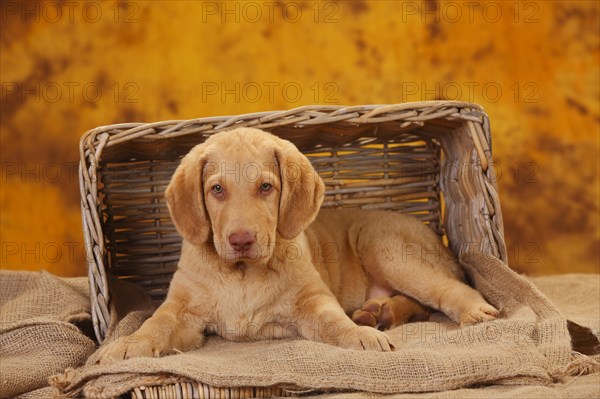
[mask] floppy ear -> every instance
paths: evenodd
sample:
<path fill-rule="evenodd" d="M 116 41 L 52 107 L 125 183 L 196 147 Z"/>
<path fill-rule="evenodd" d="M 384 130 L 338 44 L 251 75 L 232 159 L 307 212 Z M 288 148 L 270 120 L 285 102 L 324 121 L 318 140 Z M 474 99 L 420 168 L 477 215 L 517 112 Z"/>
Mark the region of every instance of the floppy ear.
<path fill-rule="evenodd" d="M 281 192 L 277 230 L 281 236 L 288 239 L 294 238 L 310 225 L 316 217 L 324 197 L 324 183 L 307 158 L 290 142 L 278 139 L 279 147 L 274 152 L 279 166 L 281 185 Z"/>
<path fill-rule="evenodd" d="M 196 245 L 204 244 L 207 240 L 210 232 L 210 223 L 206 214 L 202 181 L 202 172 L 205 164 L 204 151 L 204 146 L 201 144 L 192 149 L 182 160 L 173 175 L 165 193 L 169 212 L 177 230 L 182 237 L 189 242 Z"/>

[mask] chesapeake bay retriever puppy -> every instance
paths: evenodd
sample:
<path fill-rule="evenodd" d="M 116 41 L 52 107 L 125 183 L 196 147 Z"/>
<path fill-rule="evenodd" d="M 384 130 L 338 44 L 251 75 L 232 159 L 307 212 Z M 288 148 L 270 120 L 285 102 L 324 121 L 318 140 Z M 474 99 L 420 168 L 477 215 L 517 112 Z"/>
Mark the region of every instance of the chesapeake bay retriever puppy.
<path fill-rule="evenodd" d="M 427 307 L 441 311 L 456 322 L 473 323 L 494 319 L 498 313 L 477 291 L 466 285 L 461 267 L 432 231 L 415 218 L 387 211 L 369 211 L 356 209 L 334 210 L 320 209 L 324 194 L 324 184 L 305 156 L 291 143 L 258 129 L 239 128 L 213 135 L 186 155 L 175 172 L 166 191 L 168 206 L 176 228 L 183 238 L 181 257 L 165 301 L 133 335 L 104 346 L 100 356 L 101 362 L 140 356 L 161 356 L 176 350 L 185 351 L 202 346 L 206 333 L 215 333 L 227 339 L 238 341 L 290 337 L 299 337 L 357 350 L 392 351 L 394 347 L 388 336 L 374 327 L 388 328 L 413 318 L 427 317 Z"/>

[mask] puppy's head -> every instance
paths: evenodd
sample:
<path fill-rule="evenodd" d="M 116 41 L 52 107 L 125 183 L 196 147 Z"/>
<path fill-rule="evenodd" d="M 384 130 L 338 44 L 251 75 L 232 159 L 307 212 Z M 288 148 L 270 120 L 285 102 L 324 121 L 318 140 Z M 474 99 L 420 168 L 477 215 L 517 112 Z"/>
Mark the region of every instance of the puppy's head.
<path fill-rule="evenodd" d="M 305 156 L 291 143 L 258 129 L 239 128 L 234 130 L 218 133 L 192 149 L 182 160 L 175 172 L 166 191 L 166 198 L 171 216 L 178 231 L 185 240 L 195 245 L 212 244 L 219 255 L 226 262 L 264 263 L 272 256 L 277 234 L 289 240 L 299 234 L 315 219 L 323 199 L 324 184 Z"/>

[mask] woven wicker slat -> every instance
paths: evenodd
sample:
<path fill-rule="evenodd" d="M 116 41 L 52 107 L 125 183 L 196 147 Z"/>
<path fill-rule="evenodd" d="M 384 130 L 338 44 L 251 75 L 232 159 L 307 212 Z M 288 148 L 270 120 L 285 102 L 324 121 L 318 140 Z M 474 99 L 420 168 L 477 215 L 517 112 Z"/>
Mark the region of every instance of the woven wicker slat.
<path fill-rule="evenodd" d="M 226 398 L 237 399 L 283 397 L 289 397 L 296 396 L 305 392 L 286 389 L 279 387 L 216 387 L 200 383 L 192 382 L 180 382 L 166 385 L 136 387 L 130 393 L 131 399 L 173 399 L 178 398 L 189 399 L 222 399 Z"/>
<path fill-rule="evenodd" d="M 457 254 L 476 248 L 506 261 L 506 247 L 503 235 L 503 225 L 493 163 L 489 120 L 480 105 L 449 101 L 429 101 L 387 105 L 364 105 L 348 107 L 312 105 L 285 111 L 261 112 L 243 115 L 164 121 L 152 123 L 125 123 L 95 128 L 84 134 L 80 142 L 80 164 L 79 173 L 83 228 L 87 256 L 94 329 L 98 340 L 102 342 L 107 327 L 110 296 L 107 284 L 107 273 L 136 282 L 159 301 L 164 296 L 179 256 L 180 239 L 170 219 L 164 198 L 164 191 L 181 157 L 197 144 L 216 132 L 242 126 L 262 128 L 293 142 L 307 155 L 327 185 L 324 207 L 359 207 L 412 213 L 439 234 L 446 236 L 451 250 Z M 186 395 L 215 395 L 214 387 L 187 385 L 182 383 L 180 388 L 172 387 L 173 391 Z M 135 390 L 132 397 L 164 397 L 157 390 Z M 229 395 L 238 395 L 245 391 L 228 389 Z"/>

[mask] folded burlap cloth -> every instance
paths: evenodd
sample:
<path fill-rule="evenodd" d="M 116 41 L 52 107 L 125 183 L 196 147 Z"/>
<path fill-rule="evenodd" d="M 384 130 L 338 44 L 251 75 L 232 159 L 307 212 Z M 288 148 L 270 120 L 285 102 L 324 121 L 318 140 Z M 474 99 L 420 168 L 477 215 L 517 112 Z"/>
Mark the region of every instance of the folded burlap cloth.
<path fill-rule="evenodd" d="M 296 390 L 329 391 L 364 391 L 380 393 L 421 392 L 437 391 L 493 384 L 531 384 L 544 385 L 563 380 L 568 376 L 600 370 L 597 357 L 573 356 L 566 319 L 532 283 L 515 273 L 495 258 L 483 255 L 473 255 L 462 261 L 473 284 L 490 302 L 503 311 L 503 318 L 492 322 L 460 327 L 437 313 L 429 322 L 412 323 L 387 331 L 396 346 L 396 352 L 384 353 L 347 350 L 306 340 L 280 340 L 240 343 L 228 342 L 216 337 L 210 338 L 205 346 L 195 351 L 159 358 L 135 358 L 109 365 L 95 365 L 96 357 L 92 354 L 84 367 L 69 370 L 50 379 L 64 397 L 85 397 L 105 398 L 118 396 L 140 386 L 160 385 L 188 381 L 195 381 L 215 386 L 235 387 L 250 386 L 281 386 Z M 108 342 L 133 332 L 151 312 L 152 308 L 146 298 L 117 284 L 112 293 L 111 302 L 112 321 L 108 333 Z M 57 353 L 64 353 L 57 349 L 54 353 L 44 355 L 56 362 Z M 46 345 L 42 339 L 30 349 Z M 56 348 L 72 344 L 63 340 Z M 599 301 L 582 297 L 581 301 Z M 581 292 L 570 295 L 585 295 Z"/>
<path fill-rule="evenodd" d="M 49 386 L 48 380 L 50 376 L 59 373 L 65 373 L 65 369 L 84 366 L 89 357 L 98 348 L 93 336 L 89 294 L 89 283 L 87 278 L 60 278 L 44 271 L 40 272 L 12 271 L 0 270 L 0 398 L 29 398 L 50 399 L 57 393 L 57 389 Z M 131 306 L 112 308 L 113 325 L 131 326 L 131 332 L 153 313 L 149 298 L 141 289 L 130 284 L 115 280 L 112 285 L 113 294 L 122 299 L 114 303 L 127 303 L 127 298 L 131 298 Z M 117 317 L 122 322 L 117 324 Z"/>
<path fill-rule="evenodd" d="M 34 397 L 51 397 L 52 388 L 48 388 L 48 376 L 55 373 L 64 372 L 65 368 L 83 365 L 96 348 L 95 342 L 79 330 L 91 327 L 87 279 L 61 279 L 44 272 L 38 273 L 1 271 L 0 276 L 0 398 L 11 398 L 21 394 L 31 392 Z"/>

